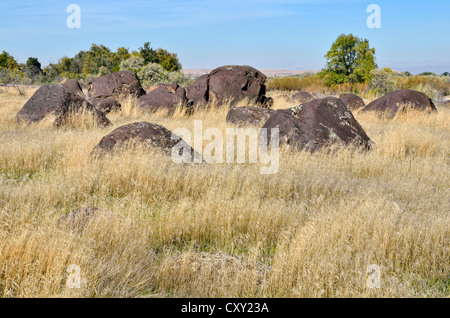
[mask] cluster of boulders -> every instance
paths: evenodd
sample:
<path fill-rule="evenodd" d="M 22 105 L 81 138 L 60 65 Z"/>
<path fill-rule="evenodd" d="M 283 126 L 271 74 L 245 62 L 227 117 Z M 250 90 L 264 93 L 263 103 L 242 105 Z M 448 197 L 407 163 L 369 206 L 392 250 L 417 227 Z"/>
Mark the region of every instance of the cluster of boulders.
<path fill-rule="evenodd" d="M 137 105 L 141 110 L 149 112 L 163 111 L 170 115 L 178 108 L 190 114 L 198 109 L 228 105 L 230 109 L 225 120 L 240 127 L 251 126 L 267 129 L 269 145 L 271 134 L 271 128 L 279 128 L 279 144 L 286 144 L 296 149 L 308 150 L 313 152 L 332 145 L 352 145 L 365 149 L 371 149 L 372 142 L 363 129 L 353 116 L 352 111 L 374 111 L 391 117 L 407 107 L 426 111 L 436 111 L 436 107 L 427 95 L 413 90 L 397 90 L 366 105 L 362 98 L 354 94 L 341 94 L 339 98 L 333 97 L 317 98 L 312 93 L 301 91 L 290 97 L 298 106 L 288 109 L 272 110 L 273 99 L 266 96 L 265 75 L 252 67 L 231 65 L 217 68 L 209 73 L 199 77 L 193 84 L 187 87 L 181 87 L 177 84 L 162 84 L 150 87 L 147 92 L 142 87 L 135 73 L 130 71 L 121 71 L 95 78 L 85 85 L 76 80 L 69 80 L 61 85 L 51 84 L 41 86 L 17 114 L 17 119 L 28 123 L 39 122 L 51 114 L 55 116 L 55 126 L 63 126 L 72 112 L 86 111 L 92 114 L 99 126 L 107 126 L 111 124 L 106 115 L 113 110 L 120 110 L 123 98 L 130 96 L 137 99 Z M 97 154 L 139 144 L 158 149 L 169 155 L 176 144 L 183 143 L 187 145 L 179 149 L 188 153 L 182 155 L 193 157 L 199 155 L 179 137 L 161 125 L 145 122 L 137 122 L 117 128 L 102 139 L 92 152 Z M 240 102 L 246 102 L 249 106 L 233 107 Z"/>
<path fill-rule="evenodd" d="M 72 79 L 65 82 L 61 85 L 53 84 L 42 85 L 25 104 L 19 112 L 16 117 L 18 121 L 30 123 L 38 122 L 51 115 L 55 116 L 55 125 L 58 126 L 64 125 L 71 114 L 82 111 L 86 111 L 92 114 L 99 126 L 107 126 L 112 124 L 106 116 L 111 110 L 121 108 L 121 99 L 128 96 L 138 97 L 145 94 L 135 73 L 130 71 L 120 71 L 95 78 L 89 82 L 87 86 L 76 80 Z"/>
<path fill-rule="evenodd" d="M 273 104 L 273 99 L 266 96 L 265 75 L 252 67 L 248 66 L 229 65 L 220 67 L 215 69 L 208 74 L 202 75 L 191 85 L 187 87 L 181 87 L 176 84 L 161 84 L 154 87 L 146 94 L 138 98 L 138 104 L 141 109 L 152 112 L 165 109 L 169 115 L 174 113 L 177 108 L 185 109 L 186 113 L 192 113 L 195 109 L 213 107 L 219 107 L 226 104 L 233 106 L 242 101 L 246 101 L 248 104 L 266 108 L 270 108 Z"/>
<path fill-rule="evenodd" d="M 349 145 L 360 146 L 365 149 L 371 149 L 372 142 L 363 129 L 353 116 L 350 110 L 342 100 L 335 97 L 328 97 L 320 99 L 314 99 L 292 108 L 275 110 L 245 107 L 239 107 L 231 109 L 228 113 L 227 117 L 227 121 L 242 126 L 257 126 L 267 130 L 267 144 L 271 144 L 271 134 L 273 128 L 278 128 L 279 143 L 288 145 L 295 149 L 301 150 L 316 151 L 326 146 L 337 145 Z"/>
<path fill-rule="evenodd" d="M 230 109 L 227 115 L 227 122 L 241 126 L 256 126 L 267 130 L 267 144 L 270 145 L 271 128 L 279 128 L 279 143 L 288 145 L 294 149 L 307 150 L 313 152 L 332 145 L 349 145 L 368 150 L 372 148 L 373 143 L 364 130 L 354 117 L 351 111 L 375 111 L 381 116 L 393 117 L 403 110 L 412 109 L 429 112 L 435 112 L 436 108 L 432 101 L 426 94 L 417 91 L 407 90 L 398 90 L 373 101 L 367 105 L 362 98 L 354 94 L 341 94 L 338 98 L 334 97 L 316 98 L 312 93 L 301 91 L 291 96 L 292 100 L 300 104 L 296 107 L 285 109 L 274 110 L 248 106 L 244 107 L 238 107 Z"/>

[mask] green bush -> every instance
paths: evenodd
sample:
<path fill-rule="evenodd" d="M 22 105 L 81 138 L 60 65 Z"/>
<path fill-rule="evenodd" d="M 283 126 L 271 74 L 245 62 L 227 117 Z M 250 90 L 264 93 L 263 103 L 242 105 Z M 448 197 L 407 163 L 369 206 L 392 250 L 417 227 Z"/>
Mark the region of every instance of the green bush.
<path fill-rule="evenodd" d="M 120 70 L 128 70 L 137 73 L 141 70 L 145 63 L 143 58 L 136 56 L 130 56 L 128 59 L 124 60 L 120 63 Z"/>
<path fill-rule="evenodd" d="M 146 87 L 163 83 L 176 83 L 181 86 L 185 86 L 190 84 L 193 81 L 187 78 L 186 78 L 182 71 L 168 72 L 159 64 L 155 63 L 149 63 L 141 68 L 138 72 L 137 75 L 143 87 Z"/>
<path fill-rule="evenodd" d="M 370 72 L 371 78 L 369 82 L 368 88 L 376 93 L 380 94 L 385 95 L 395 90 L 396 90 L 396 84 L 392 73 L 384 69 L 375 69 Z"/>

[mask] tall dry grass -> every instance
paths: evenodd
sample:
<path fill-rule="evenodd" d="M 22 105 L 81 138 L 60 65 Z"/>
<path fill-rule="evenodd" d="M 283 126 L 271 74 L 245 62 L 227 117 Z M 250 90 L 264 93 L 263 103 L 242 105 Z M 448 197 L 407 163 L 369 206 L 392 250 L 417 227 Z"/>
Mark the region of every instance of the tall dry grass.
<path fill-rule="evenodd" d="M 279 172 L 273 175 L 260 175 L 260 164 L 241 164 L 176 165 L 157 152 L 125 152 L 114 157 L 90 158 L 90 152 L 102 137 L 118 126 L 137 121 L 147 121 L 161 124 L 172 130 L 180 126 L 193 130 L 193 120 L 203 120 L 203 128 L 216 127 L 225 132 L 227 107 L 199 112 L 188 118 L 180 111 L 170 118 L 163 113 L 146 114 L 136 109 L 134 100 L 125 101 L 123 112 L 114 112 L 109 115 L 114 127 L 98 128 L 80 122 L 69 127 L 56 129 L 51 124 L 18 125 L 14 116 L 29 96 L 18 96 L 6 90 L 0 96 L 0 297 L 446 297 L 450 295 L 449 206 L 449 111 L 444 109 L 435 114 L 408 113 L 388 121 L 366 112 L 354 114 L 376 145 L 372 151 L 363 153 L 346 148 L 334 154 L 281 151 Z M 83 230 L 59 226 L 58 219 L 73 209 L 94 206 L 111 211 L 113 216 L 93 219 Z M 68 267 L 75 263 L 81 270 L 82 288 L 67 288 Z M 371 263 L 381 267 L 381 288 L 369 288 L 367 283 Z M 290 107 L 289 103 L 274 95 L 276 108 Z"/>

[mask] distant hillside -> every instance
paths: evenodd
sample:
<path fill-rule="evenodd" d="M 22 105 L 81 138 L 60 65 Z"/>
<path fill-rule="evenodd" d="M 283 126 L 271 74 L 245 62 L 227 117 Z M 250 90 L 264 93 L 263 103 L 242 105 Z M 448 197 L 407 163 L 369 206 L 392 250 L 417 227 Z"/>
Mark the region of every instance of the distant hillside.
<path fill-rule="evenodd" d="M 258 69 L 268 77 L 272 77 L 277 76 L 281 77 L 286 76 L 290 76 L 305 73 L 310 72 L 314 73 L 319 71 L 315 70 L 308 71 L 300 70 L 283 70 L 269 69 L 271 70 L 263 69 Z M 183 69 L 183 73 L 187 76 L 192 78 L 200 76 L 208 73 L 212 71 L 212 69 L 191 69 L 187 68 L 189 69 Z"/>

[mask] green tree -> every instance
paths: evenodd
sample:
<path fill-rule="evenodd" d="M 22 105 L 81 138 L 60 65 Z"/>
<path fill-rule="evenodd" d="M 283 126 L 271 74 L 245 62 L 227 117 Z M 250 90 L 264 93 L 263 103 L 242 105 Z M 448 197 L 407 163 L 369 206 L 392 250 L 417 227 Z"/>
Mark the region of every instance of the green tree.
<path fill-rule="evenodd" d="M 177 54 L 168 52 L 167 50 L 159 48 L 156 53 L 157 61 L 163 68 L 169 72 L 173 72 L 181 70 L 181 64 L 177 58 Z"/>
<path fill-rule="evenodd" d="M 141 46 L 138 50 L 139 55 L 144 59 L 144 63 L 146 64 L 153 63 L 157 63 L 156 58 L 156 51 L 150 47 L 151 42 L 146 42 L 142 48 Z"/>
<path fill-rule="evenodd" d="M 88 52 L 87 51 L 83 59 L 83 64 L 82 73 L 86 75 L 99 73 L 100 67 L 104 66 L 110 72 L 114 72 L 119 70 L 120 59 L 118 55 L 113 52 L 107 47 L 103 45 L 99 45 L 93 44 Z"/>
<path fill-rule="evenodd" d="M 435 73 L 427 71 L 421 73 L 418 75 L 426 76 L 433 75 L 437 75 Z"/>
<path fill-rule="evenodd" d="M 124 47 L 119 47 L 117 50 L 116 54 L 120 60 L 121 61 L 125 60 L 131 57 L 131 54 L 130 54 L 128 49 Z"/>
<path fill-rule="evenodd" d="M 0 55 L 0 69 L 14 70 L 19 68 L 19 65 L 12 55 L 11 57 L 11 55 L 8 52 L 4 51 Z"/>
<path fill-rule="evenodd" d="M 325 78 L 328 85 L 347 83 L 356 83 L 365 82 L 370 79 L 370 72 L 376 68 L 375 57 L 375 49 L 369 47 L 369 41 L 366 39 L 361 39 L 351 34 L 341 34 L 332 45 L 330 49 L 325 56 L 327 60 L 326 67 L 320 72 L 321 76 Z"/>
<path fill-rule="evenodd" d="M 177 71 L 181 70 L 182 66 L 178 59 L 177 54 L 168 52 L 167 50 L 160 48 L 156 50 L 150 47 L 151 42 L 146 42 L 143 47 L 139 48 L 138 54 L 144 59 L 145 64 L 153 63 L 160 64 L 163 68 L 165 70 L 169 72 Z"/>
<path fill-rule="evenodd" d="M 33 57 L 29 57 L 26 63 L 26 77 L 33 80 L 34 81 L 36 80 L 38 76 L 40 76 L 42 72 L 41 65 L 37 58 Z"/>

